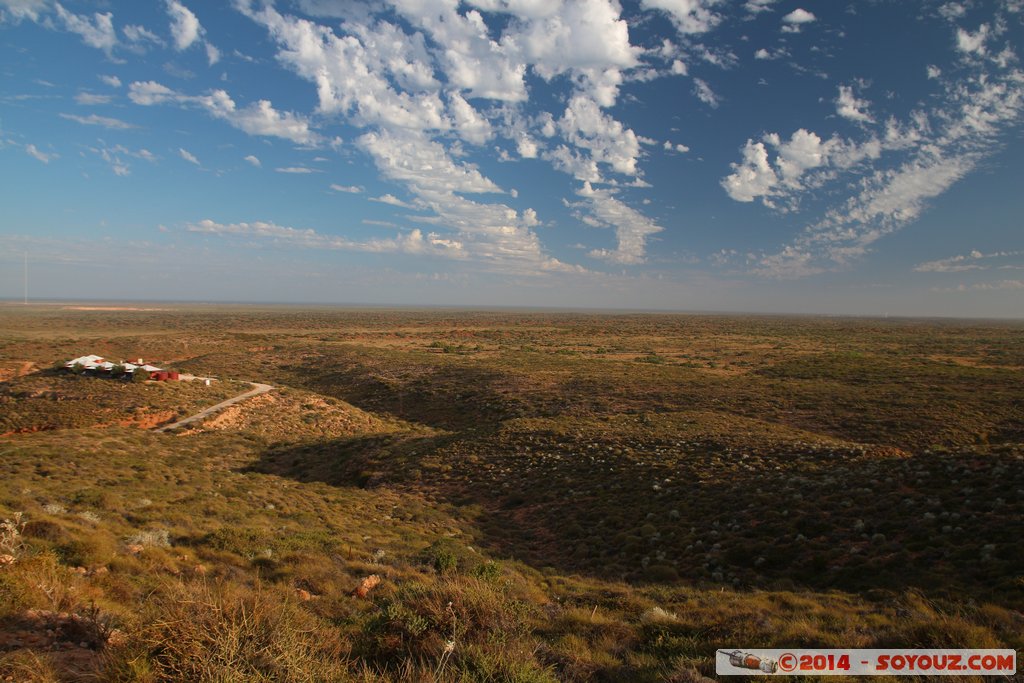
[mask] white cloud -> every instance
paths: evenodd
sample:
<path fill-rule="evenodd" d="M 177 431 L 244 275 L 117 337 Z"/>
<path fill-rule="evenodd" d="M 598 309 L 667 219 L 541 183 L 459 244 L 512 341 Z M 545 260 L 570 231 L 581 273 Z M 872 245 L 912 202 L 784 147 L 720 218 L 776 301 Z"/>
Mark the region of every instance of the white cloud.
<path fill-rule="evenodd" d="M 261 168 L 262 164 L 259 158 L 253 155 L 249 155 L 245 157 L 244 156 L 244 160 L 251 165 L 257 168 Z"/>
<path fill-rule="evenodd" d="M 120 88 L 122 84 L 121 80 L 117 76 L 109 75 L 101 75 L 97 77 L 102 81 L 102 82 L 111 87 Z"/>
<path fill-rule="evenodd" d="M 409 209 L 417 208 L 412 205 L 398 198 L 391 194 L 385 194 L 379 197 L 371 198 L 371 201 L 373 201 Z"/>
<path fill-rule="evenodd" d="M 275 168 L 275 171 L 279 173 L 290 174 L 300 174 L 300 175 L 316 173 L 321 171 L 302 166 L 291 166 L 289 167 L 281 167 Z"/>
<path fill-rule="evenodd" d="M 942 74 L 942 70 L 938 67 L 934 65 L 928 65 L 926 68 L 926 72 L 927 78 L 931 80 L 939 78 Z"/>
<path fill-rule="evenodd" d="M 198 166 L 201 165 L 199 161 L 196 156 L 191 153 L 183 148 L 179 148 L 178 151 L 181 158 L 190 163 L 194 164 Z"/>
<path fill-rule="evenodd" d="M 74 97 L 75 103 L 86 106 L 107 104 L 112 100 L 112 96 L 85 92 L 79 92 Z"/>
<path fill-rule="evenodd" d="M 839 86 L 838 98 L 835 101 L 837 114 L 844 118 L 861 123 L 873 123 L 874 119 L 867 111 L 870 106 L 870 102 L 857 98 L 853 93 L 851 86 Z"/>
<path fill-rule="evenodd" d="M 747 0 L 744 6 L 748 13 L 755 14 L 759 14 L 766 11 L 770 11 L 777 0 Z"/>
<path fill-rule="evenodd" d="M 966 14 L 966 9 L 963 4 L 956 2 L 948 2 L 939 7 L 938 12 L 943 18 L 949 21 L 954 21 L 962 17 Z"/>
<path fill-rule="evenodd" d="M 90 151 L 98 156 L 109 165 L 114 174 L 121 177 L 130 175 L 130 166 L 127 159 L 132 158 L 144 160 L 151 163 L 155 163 L 157 159 L 149 150 L 142 148 L 137 150 L 133 150 L 121 145 L 110 147 L 103 145 L 97 148 L 89 147 Z"/>
<path fill-rule="evenodd" d="M 406 183 L 416 192 L 428 191 L 446 193 L 500 193 L 501 189 L 492 181 L 481 174 L 475 165 L 455 162 L 446 152 L 443 146 L 422 134 L 409 131 L 383 129 L 376 132 L 369 132 L 357 139 L 357 145 L 368 152 L 374 159 L 379 170 L 386 178 Z"/>
<path fill-rule="evenodd" d="M 80 35 L 84 44 L 104 51 L 109 54 L 117 44 L 117 39 L 112 20 L 112 13 L 94 13 L 92 21 L 83 15 L 78 15 L 67 11 L 59 2 L 54 5 L 58 18 L 65 30 Z"/>
<path fill-rule="evenodd" d="M 25 148 L 26 153 L 45 164 L 49 164 L 53 160 L 59 158 L 59 154 L 53 152 L 47 153 L 41 151 L 33 144 L 26 144 L 24 150 Z"/>
<path fill-rule="evenodd" d="M 493 132 L 489 121 L 483 116 L 457 92 L 452 92 L 448 94 L 449 108 L 453 117 L 453 125 L 455 129 L 464 140 L 473 144 L 482 145 L 493 137 Z"/>
<path fill-rule="evenodd" d="M 694 82 L 694 94 L 699 100 L 712 108 L 717 108 L 721 102 L 718 96 L 704 80 L 695 77 Z"/>
<path fill-rule="evenodd" d="M 479 203 L 461 195 L 500 194 L 503 190 L 474 165 L 459 159 L 466 152 L 460 143 L 481 144 L 506 135 L 524 159 L 541 156 L 559 166 L 561 158 L 573 159 L 597 172 L 597 161 L 635 173 L 631 150 L 633 133 L 618 125 L 626 146 L 611 144 L 606 133 L 617 125 L 599 109 L 615 104 L 624 69 L 637 66 L 640 49 L 629 44 L 628 27 L 612 0 L 580 0 L 547 4 L 518 0 L 477 0 L 468 7 L 449 2 L 432 4 L 414 0 L 398 0 L 393 4 L 403 23 L 384 17 L 373 20 L 351 13 L 334 29 L 278 12 L 274 7 L 238 0 L 243 12 L 265 27 L 279 46 L 278 61 L 316 86 L 319 112 L 363 129 L 354 143 L 371 157 L 382 177 L 405 186 L 418 210 L 432 213 L 416 219 L 454 231 L 472 258 L 492 269 L 520 273 L 539 273 L 575 269 L 545 255 L 533 228 L 537 219 L 532 212 L 519 212 L 501 203 Z M 550 115 L 527 120 L 514 104 L 527 98 L 524 77 L 529 67 L 544 80 L 567 74 L 577 94 L 595 106 L 579 104 L 557 125 Z M 560 132 L 582 146 L 572 151 L 562 144 L 553 151 L 541 147 L 533 135 L 551 138 Z M 337 15 L 337 8 L 316 0 L 303 0 L 303 11 Z M 475 7 L 508 15 L 499 27 L 490 27 Z M 478 106 L 475 97 L 506 103 L 489 109 Z M 437 68 L 444 76 L 445 88 L 434 75 Z"/>
<path fill-rule="evenodd" d="M 600 164 L 607 164 L 616 173 L 635 177 L 638 173 L 637 163 L 640 155 L 640 142 L 632 130 L 624 127 L 622 123 L 603 112 L 597 102 L 582 95 L 577 95 L 571 98 L 562 117 L 557 123 L 565 138 L 579 148 L 585 149 L 590 152 L 592 160 Z"/>
<path fill-rule="evenodd" d="M 768 196 L 779 181 L 778 176 L 769 161 L 768 152 L 763 142 L 755 142 L 748 140 L 742 150 L 743 160 L 738 164 L 732 164 L 733 173 L 722 180 L 722 184 L 726 191 L 734 200 L 742 202 L 750 202 L 759 197 Z"/>
<path fill-rule="evenodd" d="M 616 250 L 600 249 L 593 250 L 588 254 L 594 258 L 625 265 L 641 264 L 645 262 L 647 238 L 663 230 L 661 226 L 615 197 L 612 189 L 594 189 L 590 183 L 585 183 L 576 194 L 584 200 L 570 205 L 578 210 L 578 217 L 593 226 L 614 228 L 618 244 Z"/>
<path fill-rule="evenodd" d="M 196 15 L 177 0 L 166 0 L 166 9 L 171 19 L 170 29 L 176 50 L 182 51 L 188 48 L 200 39 L 203 33 L 203 29 Z"/>
<path fill-rule="evenodd" d="M 774 198 L 784 198 L 791 206 L 798 194 L 809 187 L 816 187 L 831 177 L 828 173 L 807 181 L 804 177 L 807 172 L 818 168 L 849 169 L 866 160 L 877 158 L 882 152 L 881 142 L 873 138 L 859 145 L 834 137 L 824 142 L 817 134 L 800 128 L 785 142 L 776 133 L 766 134 L 760 142 L 748 141 L 742 149 L 742 161 L 731 165 L 733 173 L 722 180 L 723 189 L 736 201 L 749 202 L 760 197 L 765 205 L 778 208 Z M 776 151 L 774 165 L 769 159 L 769 146 Z"/>
<path fill-rule="evenodd" d="M 987 270 L 994 267 L 1006 268 L 1005 264 L 1001 266 L 986 262 L 995 259 L 1003 259 L 1024 256 L 1024 251 L 1020 250 L 983 253 L 977 250 L 973 250 L 967 254 L 958 255 L 948 258 L 925 262 L 915 266 L 913 271 L 920 272 L 950 273 L 977 270 Z"/>
<path fill-rule="evenodd" d="M 61 113 L 59 117 L 85 125 L 91 125 L 100 126 L 111 129 L 117 129 L 124 130 L 137 128 L 136 125 L 115 118 L 100 116 L 93 114 L 86 116 L 80 116 L 71 114 Z"/>
<path fill-rule="evenodd" d="M 715 27 L 720 22 L 721 17 L 713 13 L 710 8 L 716 4 L 716 0 L 642 0 L 642 6 L 647 9 L 656 9 L 664 11 L 670 16 L 680 33 L 687 34 L 705 33 Z"/>
<path fill-rule="evenodd" d="M 365 191 L 362 186 L 352 185 L 347 186 L 338 184 L 331 184 L 330 189 L 334 191 L 339 192 L 354 194 L 359 194 Z"/>
<path fill-rule="evenodd" d="M 48 9 L 49 0 L 0 0 L 0 20 L 2 20 L 5 12 L 10 14 L 16 22 L 24 19 L 28 19 L 32 21 L 38 21 L 39 17 Z"/>
<path fill-rule="evenodd" d="M 204 109 L 214 117 L 227 121 L 230 125 L 251 135 L 284 138 L 300 144 L 318 144 L 322 142 L 319 135 L 311 130 L 309 120 L 298 114 L 275 110 L 270 101 L 261 100 L 244 107 L 239 107 L 225 90 L 214 90 L 206 95 L 195 96 L 183 94 L 156 82 L 133 82 L 129 87 L 129 99 L 136 104 L 147 106 L 170 103 L 185 106 L 196 106 Z"/>
<path fill-rule="evenodd" d="M 522 158 L 528 159 L 537 158 L 539 151 L 539 146 L 535 140 L 525 133 L 521 133 L 517 136 L 516 143 L 517 151 Z"/>
<path fill-rule="evenodd" d="M 808 268 L 820 270 L 844 265 L 868 252 L 877 241 L 917 219 L 925 210 L 930 200 L 944 193 L 958 181 L 976 169 L 985 158 L 1000 148 L 1000 133 L 1024 115 L 1024 73 L 1017 69 L 1006 71 L 986 71 L 979 61 L 977 73 L 947 87 L 944 100 L 937 102 L 929 112 L 915 111 L 905 123 L 886 122 L 886 136 L 876 141 L 878 153 L 903 154 L 903 160 L 882 168 L 870 169 L 854 183 L 848 184 L 856 191 L 847 200 L 827 211 L 822 219 L 808 226 L 787 248 L 788 252 L 761 258 L 761 271 L 780 276 L 787 266 L 792 266 L 794 275 L 806 274 Z M 833 178 L 835 170 L 860 171 L 864 167 L 852 162 L 865 147 L 833 139 L 825 144 L 833 175 L 811 176 L 811 182 L 801 181 L 791 189 L 777 179 L 764 190 L 748 190 L 744 196 L 786 196 L 790 192 L 816 187 Z M 722 182 L 731 193 L 730 183 L 735 174 Z M 733 170 L 746 171 L 746 161 Z M 828 149 L 828 144 L 840 144 L 836 151 Z M 834 162 L 841 158 L 846 166 L 841 168 Z M 931 264 L 930 269 L 941 269 L 944 264 Z M 955 268 L 956 262 L 944 265 Z"/>
<path fill-rule="evenodd" d="M 203 44 L 207 57 L 208 63 L 211 67 L 220 61 L 220 52 L 206 37 L 206 31 L 192 11 L 177 0 L 165 0 L 166 9 L 171 21 L 170 28 L 174 46 L 177 51 L 183 51 L 196 44 Z"/>
<path fill-rule="evenodd" d="M 788 24 L 797 25 L 810 23 L 816 21 L 815 15 L 811 12 L 801 8 L 797 8 L 783 17 L 782 21 Z"/>
<path fill-rule="evenodd" d="M 130 43 L 133 43 L 138 51 L 144 52 L 147 44 L 158 45 L 163 45 L 164 41 L 157 35 L 151 31 L 140 25 L 133 25 L 129 24 L 122 28 L 123 33 Z"/>
<path fill-rule="evenodd" d="M 966 54 L 975 54 L 982 56 L 986 54 L 987 49 L 985 44 L 989 36 L 990 29 L 989 25 L 983 23 L 975 33 L 971 33 L 963 29 L 957 29 L 957 49 Z"/>
<path fill-rule="evenodd" d="M 239 237 L 264 239 L 280 245 L 309 249 L 322 249 L 379 253 L 406 253 L 439 256 L 458 259 L 465 258 L 464 245 L 457 240 L 444 237 L 434 232 L 424 234 L 419 228 L 391 239 L 375 239 L 359 241 L 340 236 L 326 235 L 311 229 L 299 229 L 261 221 L 250 223 L 221 224 L 208 219 L 186 225 L 186 230 L 193 233 L 226 237 Z"/>

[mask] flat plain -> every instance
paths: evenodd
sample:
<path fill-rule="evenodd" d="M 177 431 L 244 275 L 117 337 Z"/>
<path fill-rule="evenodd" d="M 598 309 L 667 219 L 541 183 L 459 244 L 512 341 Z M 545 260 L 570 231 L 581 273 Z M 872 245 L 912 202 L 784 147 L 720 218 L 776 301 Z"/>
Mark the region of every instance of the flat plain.
<path fill-rule="evenodd" d="M 0 555 L 12 558 L 0 567 L 0 681 L 698 681 L 712 676 L 718 648 L 797 647 L 1024 647 L 1024 325 L 1020 322 L 608 313 L 201 306 L 5 306 L 0 306 Z M 220 382 L 133 383 L 66 373 L 54 364 L 87 353 L 149 361 Z M 163 434 L 152 430 L 247 390 L 250 381 L 276 387 L 192 426 Z"/>

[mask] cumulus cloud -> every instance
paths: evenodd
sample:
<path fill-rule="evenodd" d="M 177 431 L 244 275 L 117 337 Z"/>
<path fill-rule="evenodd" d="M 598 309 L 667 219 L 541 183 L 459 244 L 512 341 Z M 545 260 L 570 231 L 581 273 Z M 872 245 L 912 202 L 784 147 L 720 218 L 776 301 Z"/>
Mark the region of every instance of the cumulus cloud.
<path fill-rule="evenodd" d="M 167 104 L 201 108 L 216 118 L 226 121 L 234 127 L 251 135 L 283 138 L 301 144 L 319 144 L 323 140 L 311 129 L 309 120 L 304 116 L 290 112 L 277 111 L 269 100 L 261 100 L 240 108 L 226 91 L 218 89 L 203 95 L 194 96 L 181 93 L 154 81 L 142 82 L 133 82 L 129 87 L 129 99 L 136 104 L 144 106 Z"/>
<path fill-rule="evenodd" d="M 647 9 L 654 9 L 661 10 L 668 14 L 676 26 L 680 33 L 687 34 L 705 33 L 713 28 L 721 21 L 721 17 L 711 11 L 711 7 L 717 4 L 716 0 L 642 0 L 642 6 Z"/>
<path fill-rule="evenodd" d="M 875 122 L 873 118 L 868 112 L 870 105 L 868 101 L 857 98 L 854 94 L 851 86 L 839 86 L 838 98 L 835 101 L 837 114 L 844 118 L 861 123 L 870 123 Z"/>
<path fill-rule="evenodd" d="M 332 184 L 329 186 L 332 191 L 353 194 L 359 194 L 365 191 L 364 190 L 363 186 Z"/>
<path fill-rule="evenodd" d="M 771 207 L 776 197 L 786 198 L 839 177 L 839 171 L 859 173 L 854 194 L 829 210 L 817 221 L 811 224 L 781 253 L 762 257 L 755 271 L 775 276 L 796 275 L 841 266 L 867 253 L 877 241 L 919 218 L 930 202 L 977 168 L 997 148 L 1000 134 L 1024 114 L 1024 72 L 998 65 L 992 70 L 982 62 L 976 62 L 977 70 L 959 82 L 948 84 L 942 99 L 928 111 L 914 111 L 904 122 L 886 121 L 884 135 L 856 145 L 835 138 L 819 145 L 825 149 L 820 173 L 811 172 L 807 178 L 785 178 L 778 163 L 774 165 L 755 149 L 758 143 L 748 142 L 742 163 L 733 166 L 734 173 L 722 181 L 725 188 L 736 200 L 750 201 L 758 196 Z M 953 270 L 978 263 L 967 260 L 922 264 L 923 271 Z M 878 168 L 856 162 L 857 157 L 872 160 L 882 154 L 898 155 L 895 163 Z M 862 154 L 870 141 L 872 154 Z"/>
<path fill-rule="evenodd" d="M 117 44 L 117 37 L 113 26 L 112 13 L 105 13 L 95 12 L 92 19 L 82 15 L 78 15 L 66 10 L 60 3 L 55 3 L 56 17 L 65 30 L 78 34 L 86 45 L 102 50 L 109 54 Z"/>
<path fill-rule="evenodd" d="M 97 77 L 102 81 L 102 82 L 111 87 L 116 88 L 120 88 L 122 84 L 121 80 L 117 76 L 109 75 L 101 75 Z"/>
<path fill-rule="evenodd" d="M 176 0 L 167 0 L 165 7 L 171 19 L 170 29 L 175 49 L 182 52 L 201 39 L 203 29 L 196 15 L 181 3 Z"/>
<path fill-rule="evenodd" d="M 986 44 L 990 31 L 989 25 L 983 23 L 975 33 L 971 33 L 961 28 L 957 30 L 957 49 L 966 54 L 975 54 L 981 56 L 985 55 L 987 51 Z"/>
<path fill-rule="evenodd" d="M 774 133 L 765 135 L 761 141 L 748 140 L 742 149 L 742 161 L 731 165 L 733 172 L 722 180 L 722 186 L 733 200 L 749 202 L 760 197 L 765 205 L 776 208 L 780 205 L 773 199 L 780 198 L 793 202 L 804 189 L 816 187 L 831 177 L 828 173 L 806 178 L 807 173 L 816 169 L 849 169 L 863 161 L 876 158 L 882 153 L 882 144 L 874 137 L 859 145 L 836 137 L 824 140 L 814 132 L 799 128 L 787 141 Z M 769 148 L 775 152 L 774 159 L 770 159 Z"/>
<path fill-rule="evenodd" d="M 600 164 L 607 164 L 615 172 L 623 175 L 636 176 L 638 172 L 637 164 L 640 153 L 640 143 L 634 131 L 624 127 L 622 123 L 603 112 L 597 102 L 580 94 L 571 98 L 562 117 L 557 123 L 565 138 L 571 142 L 578 148 L 589 150 L 592 160 Z"/>
<path fill-rule="evenodd" d="M 782 20 L 785 24 L 797 25 L 810 23 L 816 21 L 815 15 L 811 12 L 801 8 L 797 8 L 783 17 Z"/>
<path fill-rule="evenodd" d="M 196 44 L 202 44 L 207 55 L 208 63 L 211 67 L 220 60 L 220 51 L 206 39 L 206 31 L 195 14 L 178 0 L 166 0 L 165 7 L 171 21 L 170 28 L 174 48 L 178 51 L 183 51 Z"/>
<path fill-rule="evenodd" d="M 254 155 L 249 155 L 245 157 L 244 156 L 244 160 L 251 165 L 257 168 L 263 167 L 259 158 Z"/>
<path fill-rule="evenodd" d="M 603 110 L 616 103 L 625 70 L 639 67 L 642 50 L 630 44 L 628 27 L 614 0 L 541 3 L 534 0 L 475 0 L 462 4 L 397 0 L 392 3 L 397 17 L 338 13 L 338 7 L 316 0 L 302 0 L 299 5 L 308 15 L 342 18 L 333 28 L 286 14 L 269 5 L 239 0 L 241 11 L 266 29 L 278 46 L 278 61 L 315 86 L 320 113 L 363 129 L 354 144 L 372 159 L 382 177 L 405 187 L 417 209 L 430 213 L 416 220 L 452 228 L 472 258 L 494 269 L 520 273 L 540 273 L 575 269 L 546 255 L 533 228 L 540 222 L 534 211 L 518 211 L 503 203 L 472 200 L 463 195 L 507 194 L 475 165 L 465 161 L 463 143 L 481 145 L 502 136 L 512 144 L 499 146 L 506 160 L 511 146 L 521 158 L 542 158 L 581 179 L 602 180 L 602 170 L 638 181 L 639 138 Z M 560 119 L 550 115 L 527 118 L 518 106 L 528 98 L 525 76 L 530 71 L 544 80 L 565 76 L 574 90 Z M 480 11 L 504 15 L 495 24 Z M 548 144 L 560 135 L 563 143 Z"/>

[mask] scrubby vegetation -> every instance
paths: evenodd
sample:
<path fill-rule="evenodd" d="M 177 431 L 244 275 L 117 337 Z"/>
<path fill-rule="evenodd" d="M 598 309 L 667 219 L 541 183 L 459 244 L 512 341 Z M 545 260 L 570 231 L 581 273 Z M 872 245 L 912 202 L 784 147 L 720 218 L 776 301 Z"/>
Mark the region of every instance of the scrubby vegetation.
<path fill-rule="evenodd" d="M 1024 326 L 1006 323 L 669 316 L 188 308 L 108 313 L 9 306 L 0 314 L 0 550 L 0 680 L 23 681 L 695 681 L 712 675 L 719 647 L 1024 647 Z M 117 382 L 40 369 L 83 352 L 162 358 L 180 370 L 226 378 L 214 386 Z M 150 429 L 247 389 L 246 380 L 274 383 L 275 389 L 173 434 Z"/>

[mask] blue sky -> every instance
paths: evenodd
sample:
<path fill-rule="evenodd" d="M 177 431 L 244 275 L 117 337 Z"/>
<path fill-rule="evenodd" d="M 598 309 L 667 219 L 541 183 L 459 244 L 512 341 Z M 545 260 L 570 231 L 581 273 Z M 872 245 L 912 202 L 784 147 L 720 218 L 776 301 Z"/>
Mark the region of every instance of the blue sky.
<path fill-rule="evenodd" d="M 23 253 L 30 255 L 30 294 L 35 297 L 396 304 L 557 306 L 905 315 L 1024 316 L 1024 69 L 1024 1 L 966 2 L 726 0 L 315 0 L 0 1 L 0 297 L 21 298 Z"/>

